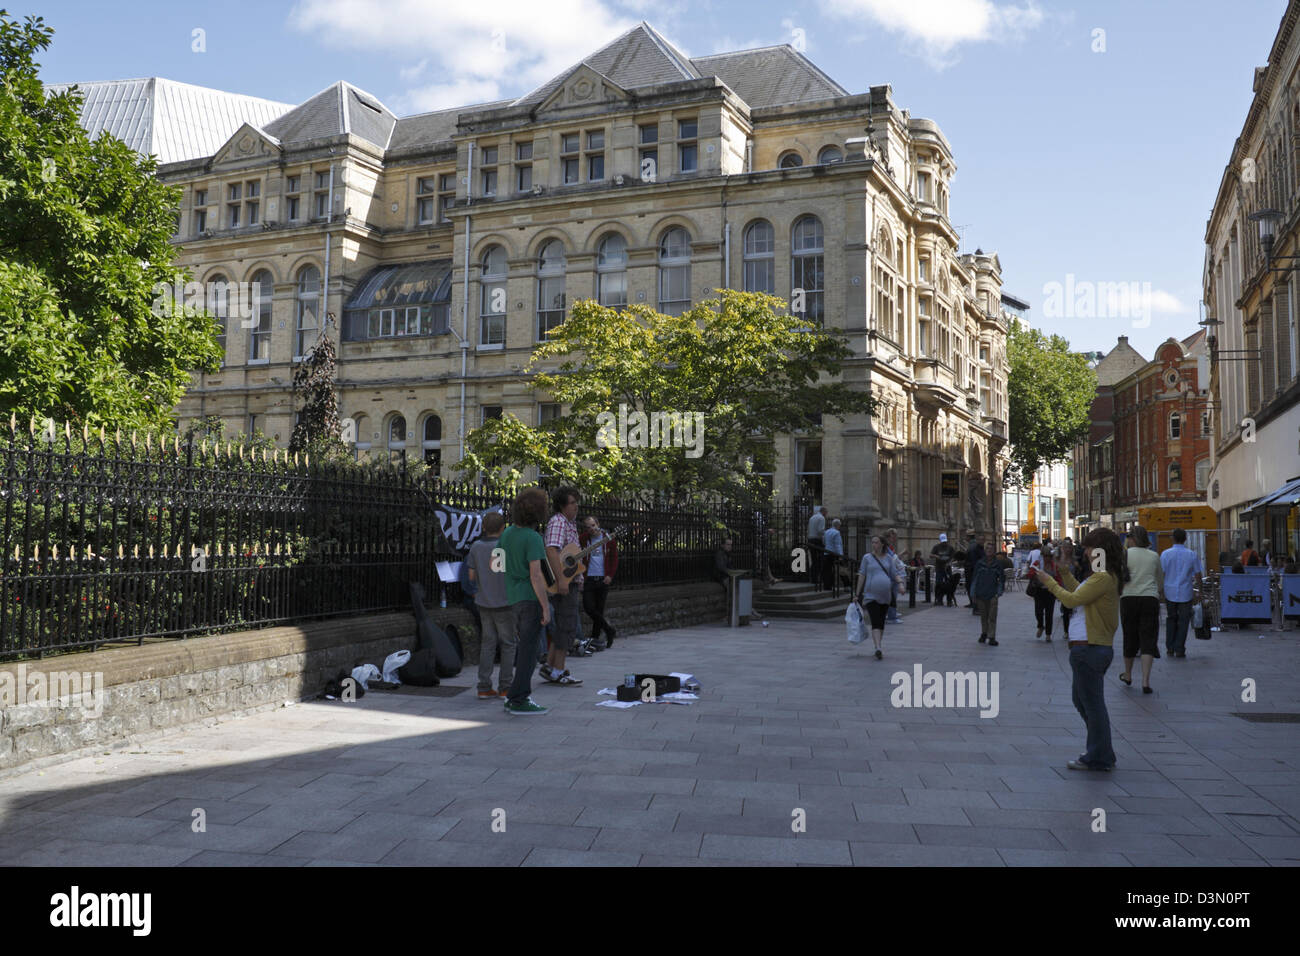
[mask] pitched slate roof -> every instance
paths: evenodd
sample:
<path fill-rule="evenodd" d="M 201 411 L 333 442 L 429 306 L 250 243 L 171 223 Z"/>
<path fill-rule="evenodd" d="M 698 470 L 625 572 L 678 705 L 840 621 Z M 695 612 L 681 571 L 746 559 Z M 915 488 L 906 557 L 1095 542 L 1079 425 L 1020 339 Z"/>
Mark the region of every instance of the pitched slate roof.
<path fill-rule="evenodd" d="M 76 83 L 83 95 L 80 122 L 93 139 L 104 129 L 139 153 L 156 155 L 160 164 L 214 155 L 244 122 L 262 128 L 293 109 L 293 105 L 178 82 L 159 77 Z M 47 86 L 50 93 L 66 91 L 73 83 Z"/>
<path fill-rule="evenodd" d="M 534 106 L 543 102 L 558 89 L 573 71 L 584 64 L 625 89 L 631 90 L 715 75 L 752 107 L 766 107 L 821 100 L 850 95 L 847 91 L 789 45 L 782 45 L 694 58 L 687 57 L 647 23 L 643 22 L 533 91 L 513 102 L 517 106 Z"/>
<path fill-rule="evenodd" d="M 468 107 L 455 107 L 397 119 L 388 147 L 393 150 L 451 142 L 461 115 L 504 107 L 512 104 L 513 100 L 499 100 Z"/>
<path fill-rule="evenodd" d="M 695 58 L 693 64 L 700 74 L 717 76 L 752 108 L 786 105 L 835 98 L 850 94 L 789 44 L 770 47 Z"/>
<path fill-rule="evenodd" d="M 701 78 L 692 61 L 646 23 L 642 22 L 616 39 L 531 92 L 513 102 L 514 106 L 535 106 L 545 101 L 579 65 L 585 64 L 625 89 L 629 90 Z"/>
<path fill-rule="evenodd" d="M 374 97 L 344 81 L 340 81 L 313 96 L 302 104 L 290 110 L 264 127 L 267 132 L 286 144 L 352 133 L 382 148 L 387 148 L 397 121 L 396 116 Z"/>

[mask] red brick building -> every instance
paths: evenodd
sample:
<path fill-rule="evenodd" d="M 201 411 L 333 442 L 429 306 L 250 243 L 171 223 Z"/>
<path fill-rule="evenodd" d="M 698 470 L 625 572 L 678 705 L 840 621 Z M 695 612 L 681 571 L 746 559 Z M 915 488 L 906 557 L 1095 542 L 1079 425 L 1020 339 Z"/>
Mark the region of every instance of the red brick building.
<path fill-rule="evenodd" d="M 1210 467 L 1210 446 L 1212 431 L 1208 399 L 1208 357 L 1203 330 L 1181 341 L 1170 338 L 1157 348 L 1153 359 L 1114 384 L 1114 434 L 1116 527 L 1122 529 L 1138 521 L 1138 508 L 1181 507 L 1204 502 Z"/>

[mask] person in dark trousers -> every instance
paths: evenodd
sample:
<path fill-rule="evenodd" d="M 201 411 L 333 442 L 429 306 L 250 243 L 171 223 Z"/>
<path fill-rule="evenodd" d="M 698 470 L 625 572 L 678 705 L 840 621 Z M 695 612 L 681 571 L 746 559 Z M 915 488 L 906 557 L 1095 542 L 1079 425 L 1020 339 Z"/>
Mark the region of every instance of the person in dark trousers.
<path fill-rule="evenodd" d="M 979 611 L 974 602 L 972 584 L 974 571 L 985 556 L 984 535 L 971 533 L 971 542 L 967 550 L 966 569 L 968 605 L 972 610 L 973 615 L 978 615 Z"/>
<path fill-rule="evenodd" d="M 615 628 L 603 617 L 609 590 L 617 570 L 618 562 L 617 539 L 607 539 L 603 545 L 593 550 L 587 558 L 586 579 L 583 590 L 583 608 L 592 621 L 590 645 L 594 651 L 602 651 L 612 644 L 617 636 Z M 579 542 L 584 549 L 605 535 L 594 515 L 588 515 L 584 520 Z M 599 640 L 603 631 L 605 638 L 604 642 Z"/>
<path fill-rule="evenodd" d="M 821 588 L 820 571 L 824 562 L 824 536 L 827 524 L 828 511 L 825 507 L 815 508 L 809 521 L 807 530 L 808 546 L 808 568 L 809 580 L 819 591 Z"/>
<path fill-rule="evenodd" d="M 1128 686 L 1132 683 L 1131 676 L 1135 660 L 1140 654 L 1143 693 L 1152 693 L 1150 678 L 1153 660 L 1159 657 L 1159 605 L 1163 590 L 1163 571 L 1158 555 L 1149 549 L 1149 537 L 1145 527 L 1137 526 L 1129 533 L 1126 556 L 1130 579 L 1120 600 L 1120 613 L 1123 636 L 1124 669 L 1119 679 Z"/>
<path fill-rule="evenodd" d="M 1080 577 L 1080 570 L 1077 565 L 1079 550 L 1073 543 L 1071 538 L 1067 537 L 1062 539 L 1057 555 L 1058 567 L 1064 568 L 1071 571 L 1077 580 L 1084 581 L 1085 577 Z M 1060 608 L 1064 639 L 1069 640 L 1069 626 L 1074 610 L 1062 604 Z"/>
<path fill-rule="evenodd" d="M 939 536 L 939 542 L 932 550 L 930 554 L 935 570 L 934 606 L 942 606 L 945 602 L 950 607 L 955 606 L 954 593 L 956 583 L 952 581 L 951 564 L 954 553 L 952 546 L 948 543 L 947 534 L 942 532 Z"/>
<path fill-rule="evenodd" d="M 1098 528 L 1088 533 L 1083 542 L 1088 561 L 1096 563 L 1098 571 L 1080 585 L 1068 571 L 1063 571 L 1061 584 L 1039 569 L 1034 572 L 1039 583 L 1050 590 L 1059 601 L 1084 610 L 1087 638 L 1069 641 L 1069 659 L 1073 676 L 1072 695 L 1074 705 L 1085 723 L 1087 735 L 1086 751 L 1066 764 L 1070 770 L 1111 771 L 1116 763 L 1109 718 L 1104 698 L 1104 676 L 1113 659 L 1113 639 L 1119 623 L 1119 603 L 1128 573 L 1120 538 L 1109 528 Z"/>
<path fill-rule="evenodd" d="M 832 520 L 824 535 L 824 544 L 825 550 L 823 570 L 823 587 L 827 590 L 833 590 L 835 586 L 835 576 L 838 572 L 838 562 L 843 556 L 843 542 L 840 518 Z"/>
<path fill-rule="evenodd" d="M 1044 637 L 1048 643 L 1052 640 L 1053 616 L 1056 599 L 1051 591 L 1035 584 L 1033 597 L 1037 630 L 1035 635 L 1036 639 Z M 1030 560 L 1031 575 L 1036 569 L 1042 571 L 1059 584 L 1062 580 L 1059 565 L 1049 542 L 1044 542 L 1040 547 L 1031 553 Z"/>
<path fill-rule="evenodd" d="M 887 532 L 885 538 L 886 551 L 892 561 L 894 573 L 898 580 L 906 581 L 906 564 L 898 553 L 898 535 L 896 530 L 891 528 Z M 887 622 L 891 624 L 899 624 L 903 623 L 897 608 L 898 589 L 891 597 L 890 606 L 887 616 Z"/>
<path fill-rule="evenodd" d="M 546 663 L 541 667 L 540 675 L 544 680 L 564 686 L 579 686 L 583 681 L 574 677 L 565 666 L 568 652 L 583 657 L 584 649 L 578 645 L 581 635 L 580 606 L 584 575 L 580 572 L 565 580 L 559 573 L 561 552 L 571 544 L 576 545 L 578 540 L 576 517 L 580 501 L 578 489 L 568 486 L 562 486 L 552 494 L 553 514 L 547 524 L 544 539 L 547 555 L 556 574 L 556 593 L 550 598 L 556 622 Z"/>
<path fill-rule="evenodd" d="M 547 502 L 546 492 L 537 486 L 522 490 L 512 506 L 512 525 L 502 532 L 499 544 L 505 556 L 506 592 L 513 613 L 517 638 L 514 676 L 505 705 L 506 712 L 513 716 L 544 715 L 548 709 L 537 704 L 531 698 L 532 661 L 538 657 L 541 630 L 550 621 L 550 609 L 542 562 L 547 561 L 543 539 L 537 529 L 545 517 Z"/>
<path fill-rule="evenodd" d="M 1005 586 L 1005 570 L 994 554 L 988 553 L 980 560 L 973 575 L 971 589 L 977 603 L 981 620 L 981 632 L 979 643 L 987 643 L 991 646 L 997 646 L 996 629 L 998 600 Z"/>

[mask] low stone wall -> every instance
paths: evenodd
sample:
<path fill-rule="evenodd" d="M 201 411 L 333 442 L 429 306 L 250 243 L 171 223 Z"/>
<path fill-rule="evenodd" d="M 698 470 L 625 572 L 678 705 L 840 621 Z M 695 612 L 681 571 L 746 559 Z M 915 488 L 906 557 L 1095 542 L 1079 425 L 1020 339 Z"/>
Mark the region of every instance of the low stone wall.
<path fill-rule="evenodd" d="M 380 665 L 389 653 L 415 647 L 414 619 L 409 612 L 338 619 L 114 649 L 0 666 L 0 776 L 14 768 L 123 745 L 179 727 L 254 712 L 317 696 L 328 680 L 365 662 Z M 698 584 L 610 592 L 606 616 L 622 636 L 717 621 L 726 617 L 722 589 L 718 585 Z M 434 607 L 429 615 L 440 624 L 456 624 L 462 633 L 467 668 L 478 664 L 478 638 L 467 609 Z"/>

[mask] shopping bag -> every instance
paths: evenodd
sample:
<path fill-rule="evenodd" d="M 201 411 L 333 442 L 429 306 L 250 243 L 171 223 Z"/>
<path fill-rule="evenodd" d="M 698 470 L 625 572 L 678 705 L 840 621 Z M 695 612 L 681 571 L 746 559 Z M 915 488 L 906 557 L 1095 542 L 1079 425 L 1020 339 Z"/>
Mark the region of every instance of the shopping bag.
<path fill-rule="evenodd" d="M 383 681 L 389 683 L 401 683 L 397 670 L 409 662 L 411 655 L 410 650 L 401 650 L 392 653 L 385 658 L 382 673 Z"/>
<path fill-rule="evenodd" d="M 1199 602 L 1193 605 L 1192 611 L 1191 622 L 1193 629 L 1200 630 L 1204 625 L 1204 612 L 1203 605 Z"/>
<path fill-rule="evenodd" d="M 846 610 L 845 619 L 848 643 L 859 644 L 864 640 L 862 611 L 856 602 L 851 602 Z"/>

